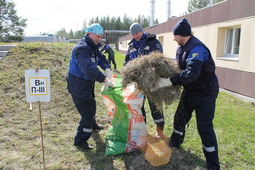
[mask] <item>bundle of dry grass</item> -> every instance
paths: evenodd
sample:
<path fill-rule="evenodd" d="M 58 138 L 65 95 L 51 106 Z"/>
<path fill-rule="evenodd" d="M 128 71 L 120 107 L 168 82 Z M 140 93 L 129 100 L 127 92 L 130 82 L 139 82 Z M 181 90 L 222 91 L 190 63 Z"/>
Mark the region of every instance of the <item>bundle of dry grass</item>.
<path fill-rule="evenodd" d="M 171 59 L 166 57 L 162 54 L 157 52 L 153 52 L 148 55 L 141 56 L 127 63 L 123 68 L 121 72 L 123 77 L 123 83 L 122 81 L 123 88 L 130 83 L 135 82 L 138 90 L 152 101 L 158 108 L 162 108 L 162 104 L 164 103 L 168 105 L 172 104 L 175 99 L 179 96 L 181 90 L 181 86 L 171 86 L 159 89 L 153 92 L 152 93 L 150 89 L 154 88 L 160 77 L 167 78 L 171 77 L 181 72 L 178 67 L 177 62 Z"/>
<path fill-rule="evenodd" d="M 155 139 L 152 135 L 148 134 L 146 140 L 147 140 L 147 144 L 146 146 L 142 148 L 142 150 L 145 154 L 145 159 L 153 166 L 161 166 L 169 163 L 172 153 L 172 151 L 168 145 L 166 143 L 168 142 L 164 140 Z"/>
<path fill-rule="evenodd" d="M 161 166 L 167 164 L 170 160 L 171 156 L 171 152 L 172 152 L 168 145 L 163 141 L 159 141 L 148 145 L 148 147 L 145 153 L 145 157 L 148 162 L 153 166 Z"/>

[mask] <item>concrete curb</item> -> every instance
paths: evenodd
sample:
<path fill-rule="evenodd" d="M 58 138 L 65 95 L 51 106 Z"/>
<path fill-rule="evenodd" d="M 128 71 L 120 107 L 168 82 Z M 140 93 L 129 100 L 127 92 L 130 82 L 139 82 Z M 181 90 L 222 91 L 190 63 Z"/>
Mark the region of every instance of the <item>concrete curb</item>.
<path fill-rule="evenodd" d="M 7 55 L 9 50 L 15 47 L 15 45 L 0 45 L 0 59 L 1 59 Z"/>
<path fill-rule="evenodd" d="M 8 51 L 16 46 L 14 45 L 0 45 L 0 51 Z"/>
<path fill-rule="evenodd" d="M 0 59 L 1 59 L 7 55 L 8 53 L 8 51 L 0 51 Z"/>
<path fill-rule="evenodd" d="M 245 102 L 255 102 L 255 99 L 250 97 L 245 96 L 229 91 L 224 89 L 220 89 L 220 92 L 223 92 L 231 95 L 234 96 L 234 97 L 239 99 Z"/>

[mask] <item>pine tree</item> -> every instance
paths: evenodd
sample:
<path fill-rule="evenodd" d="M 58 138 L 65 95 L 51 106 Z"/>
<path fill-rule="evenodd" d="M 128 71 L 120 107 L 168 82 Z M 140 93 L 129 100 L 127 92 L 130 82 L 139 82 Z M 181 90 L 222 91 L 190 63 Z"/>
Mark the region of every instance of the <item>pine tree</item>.
<path fill-rule="evenodd" d="M 113 17 L 105 16 L 101 18 L 98 17 L 98 16 L 95 18 L 91 18 L 89 22 L 87 24 L 86 19 L 83 23 L 83 28 L 80 30 L 73 32 L 70 31 L 68 34 L 64 28 L 57 32 L 57 35 L 61 36 L 65 36 L 66 38 L 75 39 L 79 39 L 83 37 L 85 33 L 84 31 L 86 30 L 87 26 L 93 23 L 98 23 L 102 26 L 104 30 L 123 30 L 128 31 L 132 23 L 136 22 L 140 23 L 143 27 L 144 28 L 148 27 L 150 22 L 150 18 L 143 15 L 139 15 L 138 18 L 133 19 L 124 14 L 123 18 L 119 17 Z M 115 33 L 114 36 L 110 36 L 106 38 L 108 38 L 108 42 L 113 43 L 113 42 L 116 43 L 117 42 L 119 37 L 124 35 L 122 34 L 124 33 Z M 158 20 L 156 18 L 155 23 L 156 24 L 158 24 Z M 105 39 L 106 37 L 106 33 L 103 38 Z"/>
<path fill-rule="evenodd" d="M 197 10 L 211 5 L 211 0 L 189 0 L 188 5 L 188 10 L 189 14 L 191 12 L 197 11 Z"/>
<path fill-rule="evenodd" d="M 188 5 L 188 13 L 190 13 L 206 7 L 219 2 L 224 1 L 222 0 L 189 0 Z"/>
<path fill-rule="evenodd" d="M 26 26 L 26 23 L 27 19 L 22 19 L 21 17 L 17 16 L 17 13 L 15 9 L 15 4 L 11 1 L 13 0 L 0 0 L 0 41 L 6 42 L 11 41 L 21 41 L 23 36 L 24 36 L 24 30 Z"/>

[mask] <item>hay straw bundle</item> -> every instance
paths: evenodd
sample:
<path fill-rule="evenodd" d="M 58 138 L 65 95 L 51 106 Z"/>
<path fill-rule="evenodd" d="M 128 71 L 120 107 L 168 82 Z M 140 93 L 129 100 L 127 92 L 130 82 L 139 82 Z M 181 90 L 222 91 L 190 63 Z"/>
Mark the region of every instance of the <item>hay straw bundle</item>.
<path fill-rule="evenodd" d="M 169 163 L 170 159 L 172 155 L 172 151 L 168 145 L 166 144 L 169 143 L 165 140 L 154 139 L 156 138 L 152 136 L 152 135 L 148 134 L 146 138 L 147 144 L 147 145 L 142 148 L 142 150 L 145 154 L 145 159 L 153 166 L 161 166 Z"/>
<path fill-rule="evenodd" d="M 157 52 L 153 52 L 148 55 L 144 55 L 128 62 L 123 68 L 121 72 L 122 74 L 123 80 L 122 84 L 123 88 L 128 84 L 135 82 L 136 84 L 136 88 L 143 94 L 151 100 L 158 108 L 162 108 L 162 104 L 164 103 L 168 105 L 172 104 L 175 99 L 179 96 L 181 90 L 181 86 L 171 86 L 159 89 L 153 92 L 150 91 L 151 88 L 155 87 L 160 77 L 167 78 L 172 77 L 180 72 L 176 61 L 166 57 L 162 54 Z"/>
<path fill-rule="evenodd" d="M 145 157 L 148 162 L 153 166 L 161 166 L 167 164 L 170 160 L 172 151 L 171 150 L 167 144 L 163 141 L 157 141 L 157 142 L 149 144 L 148 145 L 147 149 L 145 153 Z"/>

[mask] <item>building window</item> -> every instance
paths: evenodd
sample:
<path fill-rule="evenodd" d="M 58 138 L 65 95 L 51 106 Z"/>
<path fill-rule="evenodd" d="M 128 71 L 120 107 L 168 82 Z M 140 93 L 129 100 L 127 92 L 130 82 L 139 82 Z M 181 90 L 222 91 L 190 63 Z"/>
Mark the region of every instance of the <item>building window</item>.
<path fill-rule="evenodd" d="M 162 45 L 163 47 L 164 43 L 164 36 L 158 36 L 158 39 L 159 41 Z"/>
<path fill-rule="evenodd" d="M 241 28 L 239 27 L 235 28 L 229 28 L 227 29 L 227 33 L 225 49 L 225 56 L 228 57 L 238 57 L 240 44 L 240 38 Z"/>
<path fill-rule="evenodd" d="M 236 25 L 234 26 L 219 27 L 218 29 L 217 44 L 216 56 L 217 54 L 217 59 L 224 60 L 240 61 L 239 60 L 240 45 L 241 39 L 241 25 Z"/>

